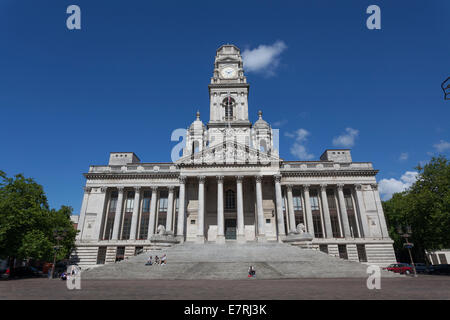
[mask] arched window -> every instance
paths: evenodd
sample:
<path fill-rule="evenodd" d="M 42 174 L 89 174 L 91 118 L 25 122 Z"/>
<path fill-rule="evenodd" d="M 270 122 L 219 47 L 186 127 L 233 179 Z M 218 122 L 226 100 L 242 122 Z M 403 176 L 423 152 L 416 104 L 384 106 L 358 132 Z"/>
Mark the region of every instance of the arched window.
<path fill-rule="evenodd" d="M 235 103 L 234 99 L 230 97 L 228 97 L 224 99 L 222 104 L 225 110 L 225 120 L 228 121 L 233 120 L 233 107 Z"/>
<path fill-rule="evenodd" d="M 225 194 L 225 209 L 228 210 L 236 209 L 236 203 L 235 192 L 231 190 L 227 190 Z"/>

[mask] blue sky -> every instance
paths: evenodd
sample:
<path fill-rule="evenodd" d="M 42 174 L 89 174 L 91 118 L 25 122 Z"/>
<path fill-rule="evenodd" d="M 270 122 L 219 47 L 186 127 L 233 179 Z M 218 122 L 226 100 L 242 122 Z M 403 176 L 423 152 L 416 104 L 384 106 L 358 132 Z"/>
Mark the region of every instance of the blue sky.
<path fill-rule="evenodd" d="M 208 84 L 212 74 L 215 51 L 222 43 L 233 43 L 248 53 L 264 51 L 267 63 L 257 64 L 246 75 L 250 86 L 249 111 L 252 122 L 256 120 L 258 108 L 263 110 L 265 119 L 280 129 L 280 154 L 285 160 L 317 159 L 326 148 L 351 147 L 354 161 L 372 161 L 380 171 L 378 178 L 390 191 L 407 186 L 418 162 L 429 160 L 431 154 L 442 153 L 448 156 L 450 149 L 450 101 L 444 101 L 440 85 L 450 74 L 450 44 L 448 40 L 450 16 L 450 0 L 418 1 L 347 0 L 343 1 L 249 1 L 168 1 L 0 0 L 0 76 L 1 146 L 0 169 L 10 175 L 22 173 L 43 185 L 51 206 L 71 205 L 78 214 L 82 198 L 83 174 L 93 164 L 106 164 L 110 151 L 133 151 L 145 162 L 170 161 L 171 148 L 177 143 L 169 141 L 173 129 L 186 127 L 194 120 L 196 109 L 200 110 L 202 120 L 207 121 L 209 115 Z M 78 31 L 66 29 L 66 8 L 73 3 L 81 7 L 82 29 Z M 381 8 L 381 30 L 368 30 L 366 8 L 374 3 Z"/>

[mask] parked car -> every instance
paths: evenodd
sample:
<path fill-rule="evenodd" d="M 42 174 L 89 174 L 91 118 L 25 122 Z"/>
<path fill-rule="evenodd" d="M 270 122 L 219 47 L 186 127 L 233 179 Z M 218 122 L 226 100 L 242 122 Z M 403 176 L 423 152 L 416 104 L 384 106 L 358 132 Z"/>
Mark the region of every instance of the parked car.
<path fill-rule="evenodd" d="M 413 269 L 411 265 L 404 263 L 396 263 L 390 265 L 383 269 L 386 270 L 391 271 L 397 273 L 409 275 L 409 274 L 413 273 Z"/>
<path fill-rule="evenodd" d="M 10 276 L 10 268 L 8 267 L 5 269 L 0 270 L 0 278 L 3 279 L 8 279 Z"/>
<path fill-rule="evenodd" d="M 450 275 L 450 264 L 440 264 L 438 265 L 434 265 L 430 267 L 429 273 L 435 275 Z"/>
<path fill-rule="evenodd" d="M 22 278 L 33 277 L 37 277 L 41 276 L 41 274 L 36 268 L 28 266 L 23 266 L 25 267 L 18 267 L 11 269 L 9 269 L 9 278 Z"/>
<path fill-rule="evenodd" d="M 430 266 L 424 263 L 415 263 L 416 273 L 426 274 L 430 272 Z"/>

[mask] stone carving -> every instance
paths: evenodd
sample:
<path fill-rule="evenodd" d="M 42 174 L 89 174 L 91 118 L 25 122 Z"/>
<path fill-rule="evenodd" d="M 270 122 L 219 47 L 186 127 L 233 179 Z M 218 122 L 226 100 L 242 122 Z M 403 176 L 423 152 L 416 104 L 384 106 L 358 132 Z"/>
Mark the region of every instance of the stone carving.
<path fill-rule="evenodd" d="M 166 235 L 167 233 L 165 227 L 163 225 L 159 225 L 157 229 L 157 234 L 161 236 L 162 235 Z"/>
<path fill-rule="evenodd" d="M 298 234 L 302 234 L 306 233 L 306 228 L 304 224 L 303 223 L 299 223 L 296 228 Z"/>

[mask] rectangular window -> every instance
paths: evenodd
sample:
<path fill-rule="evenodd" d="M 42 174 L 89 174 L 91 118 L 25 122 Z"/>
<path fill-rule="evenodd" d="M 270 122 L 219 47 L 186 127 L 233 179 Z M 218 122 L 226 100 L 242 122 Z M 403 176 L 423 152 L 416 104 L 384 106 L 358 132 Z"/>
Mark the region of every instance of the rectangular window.
<path fill-rule="evenodd" d="M 447 264 L 447 262 L 446 255 L 444 254 L 438 254 L 440 262 L 440 264 Z"/>
<path fill-rule="evenodd" d="M 128 240 L 130 237 L 131 223 L 132 217 L 132 213 L 128 212 L 126 212 L 124 216 L 122 231 L 122 235 L 121 239 L 124 240 Z"/>
<path fill-rule="evenodd" d="M 347 209 L 348 210 L 352 210 L 354 209 L 353 204 L 351 193 L 350 189 L 344 189 L 344 197 L 345 205 Z"/>
<path fill-rule="evenodd" d="M 168 196 L 167 192 L 162 191 L 160 192 L 159 207 L 159 212 L 167 212 L 168 204 Z"/>
<path fill-rule="evenodd" d="M 335 210 L 333 211 L 330 210 L 330 216 L 332 231 L 334 239 L 335 238 L 340 238 L 341 236 L 339 224 L 339 218 L 337 213 Z"/>
<path fill-rule="evenodd" d="M 105 246 L 103 246 L 98 248 L 97 260 L 97 264 L 105 264 L 106 256 L 106 251 L 107 247 Z"/>
<path fill-rule="evenodd" d="M 125 208 L 125 212 L 133 212 L 134 202 L 134 191 L 129 191 L 131 192 L 127 192 L 127 196 Z"/>
<path fill-rule="evenodd" d="M 327 189 L 326 194 L 327 194 L 327 198 L 328 206 L 330 210 L 336 210 L 337 208 L 336 201 L 334 193 L 334 190 L 330 189 Z"/>
<path fill-rule="evenodd" d="M 313 217 L 314 232 L 314 236 L 317 238 L 323 238 L 323 234 L 321 221 L 320 212 L 318 211 L 314 211 L 312 215 Z"/>
<path fill-rule="evenodd" d="M 148 238 L 149 217 L 149 213 L 147 212 L 143 212 L 141 217 L 141 221 L 139 238 L 140 240 L 144 240 Z"/>
<path fill-rule="evenodd" d="M 352 209 L 350 212 L 348 209 L 348 218 L 350 229 L 351 236 L 355 238 L 359 238 L 359 235 L 357 225 L 356 217 Z"/>
<path fill-rule="evenodd" d="M 361 262 L 367 262 L 367 259 L 365 245 L 363 244 L 357 244 L 357 250 L 360 263 Z"/>
<path fill-rule="evenodd" d="M 338 245 L 339 257 L 342 259 L 348 259 L 347 250 L 346 245 Z"/>
<path fill-rule="evenodd" d="M 310 196 L 311 210 L 319 210 L 319 202 L 318 198 L 317 191 L 316 192 L 315 190 L 310 192 Z"/>
<path fill-rule="evenodd" d="M 301 198 L 300 196 L 297 196 L 293 197 L 294 212 L 295 211 L 301 211 L 302 209 L 302 203 Z"/>
<path fill-rule="evenodd" d="M 320 251 L 328 254 L 328 245 L 324 244 L 320 244 L 322 245 L 319 245 L 319 249 Z"/>

